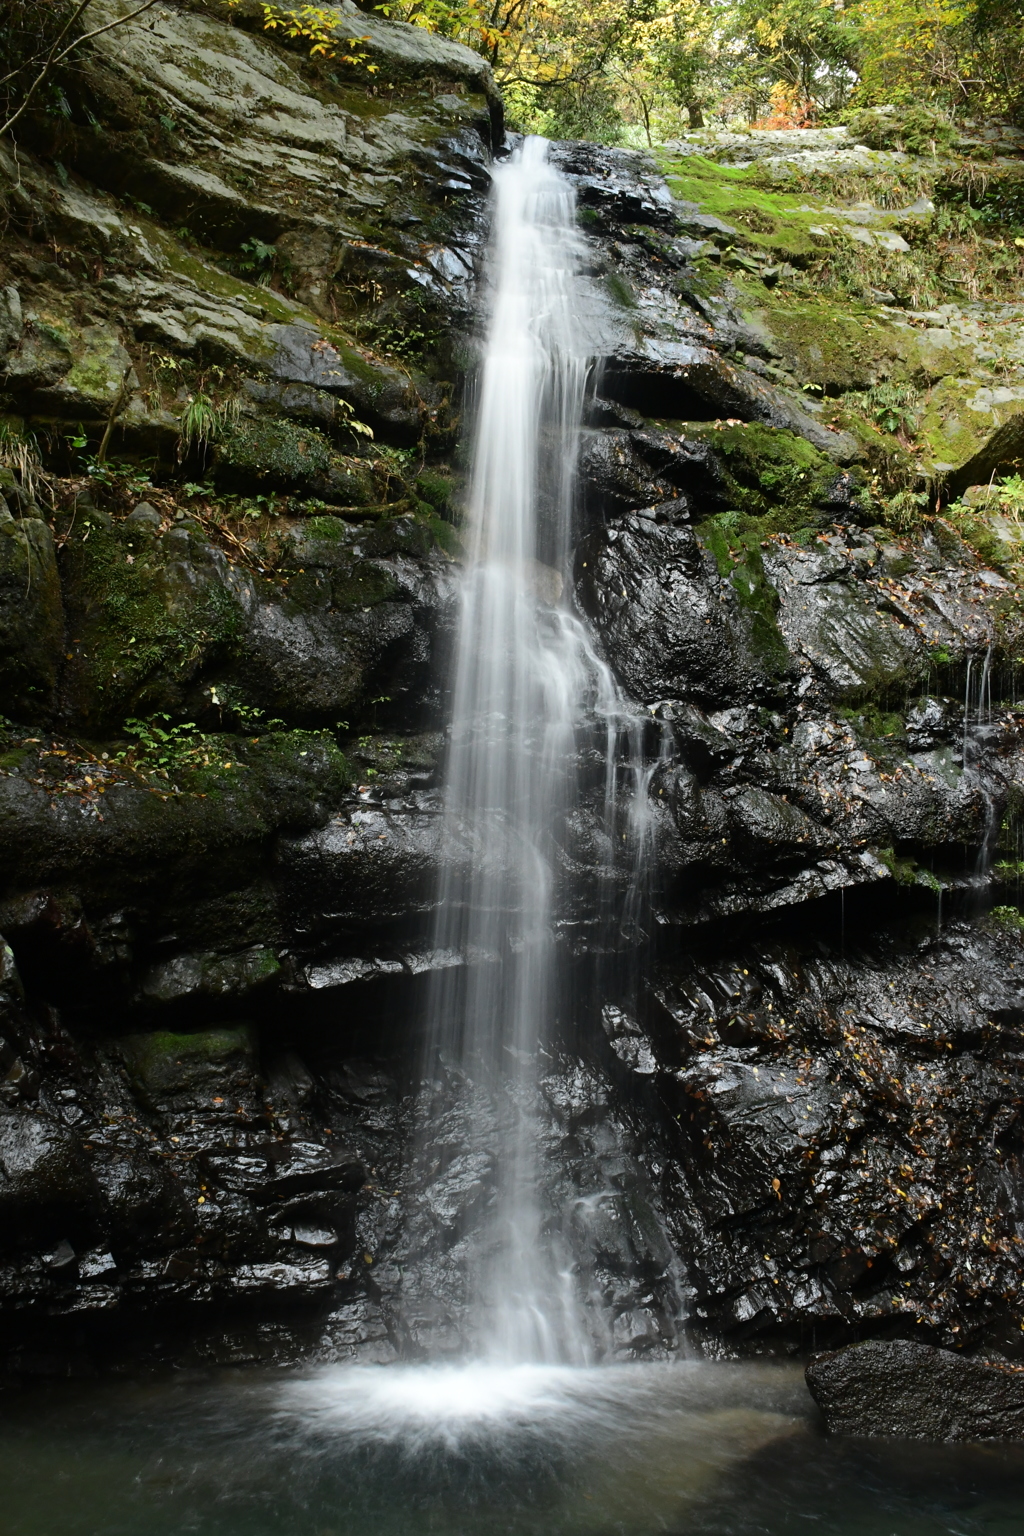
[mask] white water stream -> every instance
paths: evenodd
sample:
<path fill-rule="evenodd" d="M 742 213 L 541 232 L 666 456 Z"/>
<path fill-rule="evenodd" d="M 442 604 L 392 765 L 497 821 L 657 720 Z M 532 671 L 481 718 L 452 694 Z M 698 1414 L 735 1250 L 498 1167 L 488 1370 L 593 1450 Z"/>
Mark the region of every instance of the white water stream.
<path fill-rule="evenodd" d="M 447 783 L 447 848 L 435 944 L 469 963 L 439 973 L 430 1003 L 430 1059 L 459 1080 L 467 1108 L 469 1141 L 484 1190 L 467 1280 L 477 1353 L 495 1362 L 584 1362 L 588 1352 L 564 1252 L 548 1228 L 538 1181 L 536 1106 L 539 1083 L 564 996 L 554 925 L 560 832 L 577 796 L 576 731 L 584 717 L 597 722 L 607 741 L 606 809 L 613 809 L 615 744 L 627 719 L 610 675 L 566 599 L 578 436 L 590 361 L 577 276 L 582 254 L 571 187 L 548 162 L 546 141 L 531 138 L 495 172 L 489 320 L 479 382 Z M 444 1171 L 429 1122 L 421 1132 L 421 1167 Z"/>

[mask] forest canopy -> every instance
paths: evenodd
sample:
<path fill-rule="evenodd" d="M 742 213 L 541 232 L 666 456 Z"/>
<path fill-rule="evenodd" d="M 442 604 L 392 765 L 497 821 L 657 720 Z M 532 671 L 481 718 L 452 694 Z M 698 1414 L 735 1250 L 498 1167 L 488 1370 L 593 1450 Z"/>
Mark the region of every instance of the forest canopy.
<path fill-rule="evenodd" d="M 662 141 L 688 129 L 728 124 L 782 128 L 841 122 L 860 109 L 882 106 L 909 109 L 948 130 L 980 117 L 1024 126 L 1024 0 L 357 0 L 363 10 L 417 25 L 472 46 L 489 60 L 504 94 L 510 126 L 555 137 L 581 137 L 606 142 Z M 91 37 L 151 8 L 158 0 L 138 0 L 110 18 L 91 0 L 3 0 L 0 4 L 0 136 L 32 105 L 60 110 L 60 65 Z M 312 56 L 375 70 L 359 51 L 359 38 L 342 38 L 351 27 L 331 5 L 283 5 L 261 1 L 243 8 L 268 30 L 308 48 Z M 244 0 L 207 0 L 215 8 L 238 15 Z"/>
<path fill-rule="evenodd" d="M 882 105 L 929 107 L 953 123 L 980 116 L 1020 123 L 1024 117 L 1024 7 L 1019 0 L 492 0 L 397 0 L 372 8 L 466 42 L 489 58 L 504 92 L 513 126 L 561 137 L 587 137 L 610 142 L 639 135 L 663 139 L 688 128 L 725 123 L 785 127 L 834 122 L 856 109 Z"/>

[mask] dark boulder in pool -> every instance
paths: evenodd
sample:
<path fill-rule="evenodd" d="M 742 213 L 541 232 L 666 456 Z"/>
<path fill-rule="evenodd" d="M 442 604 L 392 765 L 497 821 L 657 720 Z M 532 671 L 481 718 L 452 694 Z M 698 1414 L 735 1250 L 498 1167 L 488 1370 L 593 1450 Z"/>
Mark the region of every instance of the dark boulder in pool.
<path fill-rule="evenodd" d="M 814 1357 L 806 1370 L 807 1385 L 825 1417 L 828 1431 L 835 1434 L 939 1440 L 943 1441 L 1024 1440 L 1024 1367 L 982 1358 L 971 1358 L 913 1341 L 868 1341 Z"/>

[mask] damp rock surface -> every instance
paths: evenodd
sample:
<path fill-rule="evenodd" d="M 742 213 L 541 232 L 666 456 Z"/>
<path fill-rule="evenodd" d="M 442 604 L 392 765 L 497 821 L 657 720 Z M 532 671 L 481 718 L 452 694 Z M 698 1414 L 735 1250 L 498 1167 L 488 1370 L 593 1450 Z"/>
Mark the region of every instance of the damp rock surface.
<path fill-rule="evenodd" d="M 947 1441 L 1024 1440 L 1024 1370 L 1004 1362 L 964 1356 L 909 1340 L 875 1341 L 854 1344 L 840 1351 L 814 1357 L 807 1369 L 807 1382 L 831 1434 Z"/>
<path fill-rule="evenodd" d="M 442 830 L 448 669 L 458 608 L 465 382 L 477 356 L 491 158 L 501 146 L 500 104 L 484 61 L 449 41 L 359 11 L 384 90 L 353 70 L 329 81 L 240 7 L 237 22 L 171 0 L 84 55 L 63 115 L 27 118 L 17 157 L 0 147 L 0 384 L 4 416 L 46 441 L 110 434 L 108 470 L 90 475 L 68 446 L 40 478 L 0 467 L 0 1344 L 13 1375 L 95 1371 L 130 1355 L 183 1362 L 394 1361 L 467 1348 L 468 1226 L 494 1196 L 493 1152 L 468 1134 L 455 1081 L 420 1082 L 421 1020 L 435 980 L 498 960 L 432 938 L 441 869 L 503 854 Z M 602 366 L 581 435 L 572 560 L 563 589 L 633 709 L 650 865 L 648 930 L 632 949 L 602 927 L 602 902 L 625 912 L 636 894 L 607 852 L 631 827 L 606 825 L 607 761 L 593 718 L 576 733 L 578 800 L 552 833 L 556 928 L 574 990 L 534 1108 L 549 1220 L 585 1302 L 597 1355 L 659 1360 L 690 1336 L 711 1353 L 808 1352 L 874 1336 L 1019 1357 L 1024 1193 L 1019 576 L 997 524 L 888 520 L 877 478 L 907 447 L 853 400 L 885 381 L 922 387 L 920 474 L 965 494 L 1020 456 L 1018 386 L 974 375 L 1020 364 L 1020 316 L 960 304 L 935 313 L 786 295 L 787 273 L 817 250 L 819 210 L 793 209 L 769 231 L 683 147 L 659 157 L 586 143 L 551 150 L 577 195 L 590 333 Z M 807 152 L 815 170 L 883 164 L 831 132 L 700 142 L 741 162 Z M 857 221 L 833 208 L 827 238 L 899 236 L 888 211 Z M 217 410 L 209 438 L 189 438 L 185 410 L 201 393 Z M 413 1127 L 433 1113 L 435 1158 L 413 1170 Z"/>

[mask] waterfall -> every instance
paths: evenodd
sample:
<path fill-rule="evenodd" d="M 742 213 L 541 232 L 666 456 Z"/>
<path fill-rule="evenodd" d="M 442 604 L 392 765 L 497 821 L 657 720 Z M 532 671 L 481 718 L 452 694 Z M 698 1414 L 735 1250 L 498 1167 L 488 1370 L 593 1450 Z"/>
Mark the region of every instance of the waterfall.
<path fill-rule="evenodd" d="M 567 603 L 577 440 L 590 361 L 581 328 L 577 272 L 582 254 L 572 189 L 547 160 L 547 141 L 530 137 L 494 174 L 489 320 L 479 378 L 447 778 L 445 848 L 435 936 L 436 949 L 463 962 L 437 973 L 430 1001 L 428 1078 L 439 1073 L 461 1094 L 463 1138 L 455 1152 L 429 1101 L 422 1115 L 419 1156 L 428 1204 L 452 1206 L 437 1181 L 457 1183 L 467 1251 L 463 1270 L 477 1353 L 503 1362 L 584 1360 L 587 1353 L 564 1252 L 550 1226 L 539 1186 L 537 1110 L 541 1082 L 566 990 L 555 933 L 559 835 L 577 794 L 576 731 L 584 715 L 604 726 L 610 764 L 619 708 L 612 679 Z"/>

